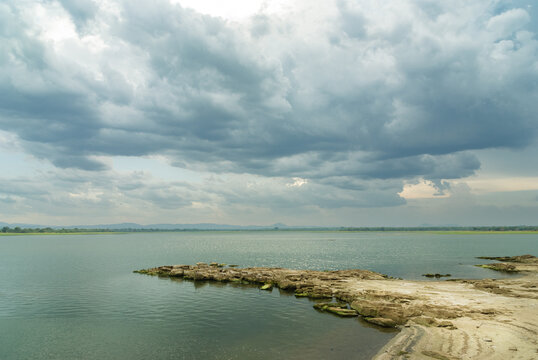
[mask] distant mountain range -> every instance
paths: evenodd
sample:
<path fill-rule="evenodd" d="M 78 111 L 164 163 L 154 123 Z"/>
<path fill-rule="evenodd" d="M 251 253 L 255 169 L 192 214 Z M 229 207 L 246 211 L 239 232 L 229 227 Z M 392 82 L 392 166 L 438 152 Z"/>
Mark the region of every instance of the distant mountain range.
<path fill-rule="evenodd" d="M 53 229 L 99 229 L 120 230 L 125 229 L 148 230 L 152 229 L 161 230 L 252 230 L 275 229 L 305 228 L 303 227 L 293 227 L 280 223 L 264 226 L 251 225 L 247 226 L 220 224 L 207 223 L 191 224 L 156 224 L 142 225 L 135 223 L 102 224 L 94 225 L 76 225 L 70 226 L 44 225 L 17 223 L 10 223 L 0 222 L 0 228 L 6 226 L 12 228 L 16 227 L 25 228 L 42 228 L 49 227 Z M 311 229 L 315 227 L 307 227 Z"/>
<path fill-rule="evenodd" d="M 10 223 L 0 222 L 0 229 L 3 227 L 8 227 L 13 230 L 17 227 L 24 229 L 44 229 L 48 228 L 54 231 L 64 229 L 69 232 L 77 232 L 80 230 L 92 230 L 97 231 L 101 230 L 120 231 L 153 231 L 210 230 L 313 230 L 370 231 L 450 231 L 458 230 L 461 231 L 538 231 L 538 226 L 521 225 L 495 226 L 479 226 L 433 225 L 425 224 L 424 226 L 384 227 L 349 227 L 335 226 L 331 227 L 313 226 L 291 226 L 281 223 L 263 226 L 257 225 L 246 225 L 248 226 L 209 223 L 187 224 L 154 224 L 142 225 L 135 223 L 101 224 L 93 225 L 74 225 L 70 226 L 48 225 L 43 225 L 19 223 Z M 10 232 L 21 232 L 19 231 L 7 231 Z"/>

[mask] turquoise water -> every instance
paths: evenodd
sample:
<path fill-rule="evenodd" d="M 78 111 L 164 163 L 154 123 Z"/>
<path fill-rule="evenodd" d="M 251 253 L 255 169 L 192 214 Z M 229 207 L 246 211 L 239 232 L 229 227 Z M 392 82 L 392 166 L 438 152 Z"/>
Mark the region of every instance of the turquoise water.
<path fill-rule="evenodd" d="M 357 319 L 343 319 L 313 310 L 311 300 L 291 296 L 276 289 L 269 293 L 253 287 L 161 279 L 131 273 L 136 269 L 172 264 L 216 261 L 243 266 L 276 266 L 306 269 L 336 269 L 357 268 L 368 269 L 403 278 L 418 279 L 426 272 L 452 273 L 453 277 L 470 278 L 499 277 L 503 274 L 471 266 L 479 261 L 474 256 L 494 256 L 538 253 L 538 235 L 442 235 L 422 233 L 262 232 L 183 232 L 99 235 L 27 236 L 0 237 L 0 359 L 305 359 L 368 359 L 395 334 L 366 326 Z"/>

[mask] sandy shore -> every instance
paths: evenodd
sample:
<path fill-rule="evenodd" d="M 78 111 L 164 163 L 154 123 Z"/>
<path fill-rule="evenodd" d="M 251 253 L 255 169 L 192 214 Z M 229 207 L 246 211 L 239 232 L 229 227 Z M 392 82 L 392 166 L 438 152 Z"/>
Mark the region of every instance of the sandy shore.
<path fill-rule="evenodd" d="M 361 316 L 364 320 L 380 326 L 401 328 L 401 332 L 376 355 L 377 360 L 402 359 L 538 359 L 538 258 L 531 256 L 502 258 L 498 269 L 519 272 L 522 276 L 510 279 L 494 280 L 412 281 L 392 279 L 380 274 L 365 270 L 317 271 L 274 268 L 244 268 L 228 267 L 221 264 L 174 265 L 136 271 L 144 274 L 175 277 L 203 281 L 228 281 L 260 284 L 262 289 L 269 290 L 274 286 L 295 292 L 297 296 L 305 296 L 321 300 L 315 307 L 321 311 L 328 311 L 344 316 Z"/>
<path fill-rule="evenodd" d="M 363 291 L 367 289 L 413 295 L 419 308 L 423 304 L 443 308 L 452 308 L 457 317 L 449 320 L 455 328 L 428 326 L 411 319 L 406 323 L 399 334 L 376 355 L 376 360 L 400 359 L 538 359 L 538 263 L 526 263 L 505 262 L 524 272 L 522 278 L 495 280 L 422 282 L 399 281 L 386 281 L 382 283 L 371 281 L 350 285 L 358 291 Z"/>

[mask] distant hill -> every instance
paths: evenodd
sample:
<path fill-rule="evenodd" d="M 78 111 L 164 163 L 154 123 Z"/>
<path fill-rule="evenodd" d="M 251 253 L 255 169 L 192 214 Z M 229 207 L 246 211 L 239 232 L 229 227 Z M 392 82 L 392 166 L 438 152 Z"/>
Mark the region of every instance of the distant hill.
<path fill-rule="evenodd" d="M 32 232 L 32 230 L 43 229 L 38 232 L 54 232 L 57 230 L 61 232 L 80 232 L 85 230 L 96 231 L 130 231 L 134 232 L 145 231 L 172 231 L 191 230 L 195 231 L 220 230 L 312 230 L 316 231 L 325 230 L 350 231 L 538 231 L 538 226 L 521 225 L 511 226 L 455 226 L 451 225 L 443 226 L 397 227 L 348 227 L 294 226 L 290 226 L 280 223 L 265 226 L 255 225 L 246 226 L 208 223 L 188 224 L 154 224 L 142 225 L 135 223 L 101 224 L 93 225 L 74 225 L 70 226 L 48 225 L 42 225 L 18 223 L 10 223 L 0 222 L 0 229 L 7 227 L 11 228 L 6 232 Z M 21 229 L 14 229 L 17 227 Z"/>
<path fill-rule="evenodd" d="M 102 224 L 90 225 L 73 225 L 69 226 L 51 225 L 41 225 L 17 223 L 10 223 L 0 222 L 0 227 L 7 226 L 11 228 L 17 227 L 24 228 L 42 228 L 49 227 L 53 229 L 96 229 L 119 230 L 127 229 L 138 230 L 149 230 L 153 229 L 158 230 L 252 230 L 275 229 L 275 228 L 284 229 L 294 228 L 281 223 L 264 226 L 253 225 L 247 226 L 209 223 L 187 224 L 153 224 L 143 225 L 135 223 Z"/>
<path fill-rule="evenodd" d="M 17 223 L 12 223 L 0 222 L 0 228 L 6 226 L 13 228 L 15 227 L 26 228 L 42 228 L 46 226 L 35 224 Z"/>
<path fill-rule="evenodd" d="M 103 224 L 86 226 L 82 225 L 78 226 L 67 226 L 66 229 L 73 228 L 98 229 L 109 229 L 113 230 L 126 229 L 133 229 L 148 230 L 152 229 L 161 230 L 251 230 L 262 229 L 287 228 L 291 228 L 284 224 L 261 226 L 252 225 L 250 226 L 246 226 L 222 224 L 207 223 L 189 224 L 154 224 L 142 225 L 134 223 L 121 223 L 119 224 Z"/>

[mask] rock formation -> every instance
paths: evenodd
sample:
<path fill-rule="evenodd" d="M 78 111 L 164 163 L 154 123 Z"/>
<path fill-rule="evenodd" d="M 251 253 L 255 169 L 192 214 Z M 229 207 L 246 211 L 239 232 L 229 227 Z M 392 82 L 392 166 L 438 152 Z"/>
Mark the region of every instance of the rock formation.
<path fill-rule="evenodd" d="M 506 358 L 517 349 L 519 355 L 529 358 L 538 355 L 538 280 L 538 259 L 531 255 L 512 257 L 486 258 L 504 262 L 487 265 L 498 265 L 513 272 L 520 272 L 528 276 L 502 280 L 486 279 L 481 280 L 411 281 L 391 278 L 385 275 L 366 270 L 317 271 L 254 267 L 244 268 L 217 263 L 189 265 L 172 265 L 134 271 L 138 273 L 166 277 L 176 277 L 196 281 L 212 281 L 259 285 L 260 289 L 270 291 L 275 287 L 288 291 L 294 291 L 296 296 L 315 299 L 314 309 L 344 317 L 359 316 L 367 322 L 383 327 L 398 327 L 403 331 L 378 354 L 377 359 L 421 359 L 436 358 L 441 359 L 472 358 L 492 360 Z M 495 346 L 485 346 L 479 336 L 489 339 Z M 501 344 L 504 338 L 510 338 L 510 344 Z M 501 329 L 494 333 L 487 329 Z M 446 346 L 447 342 L 456 345 Z"/>

